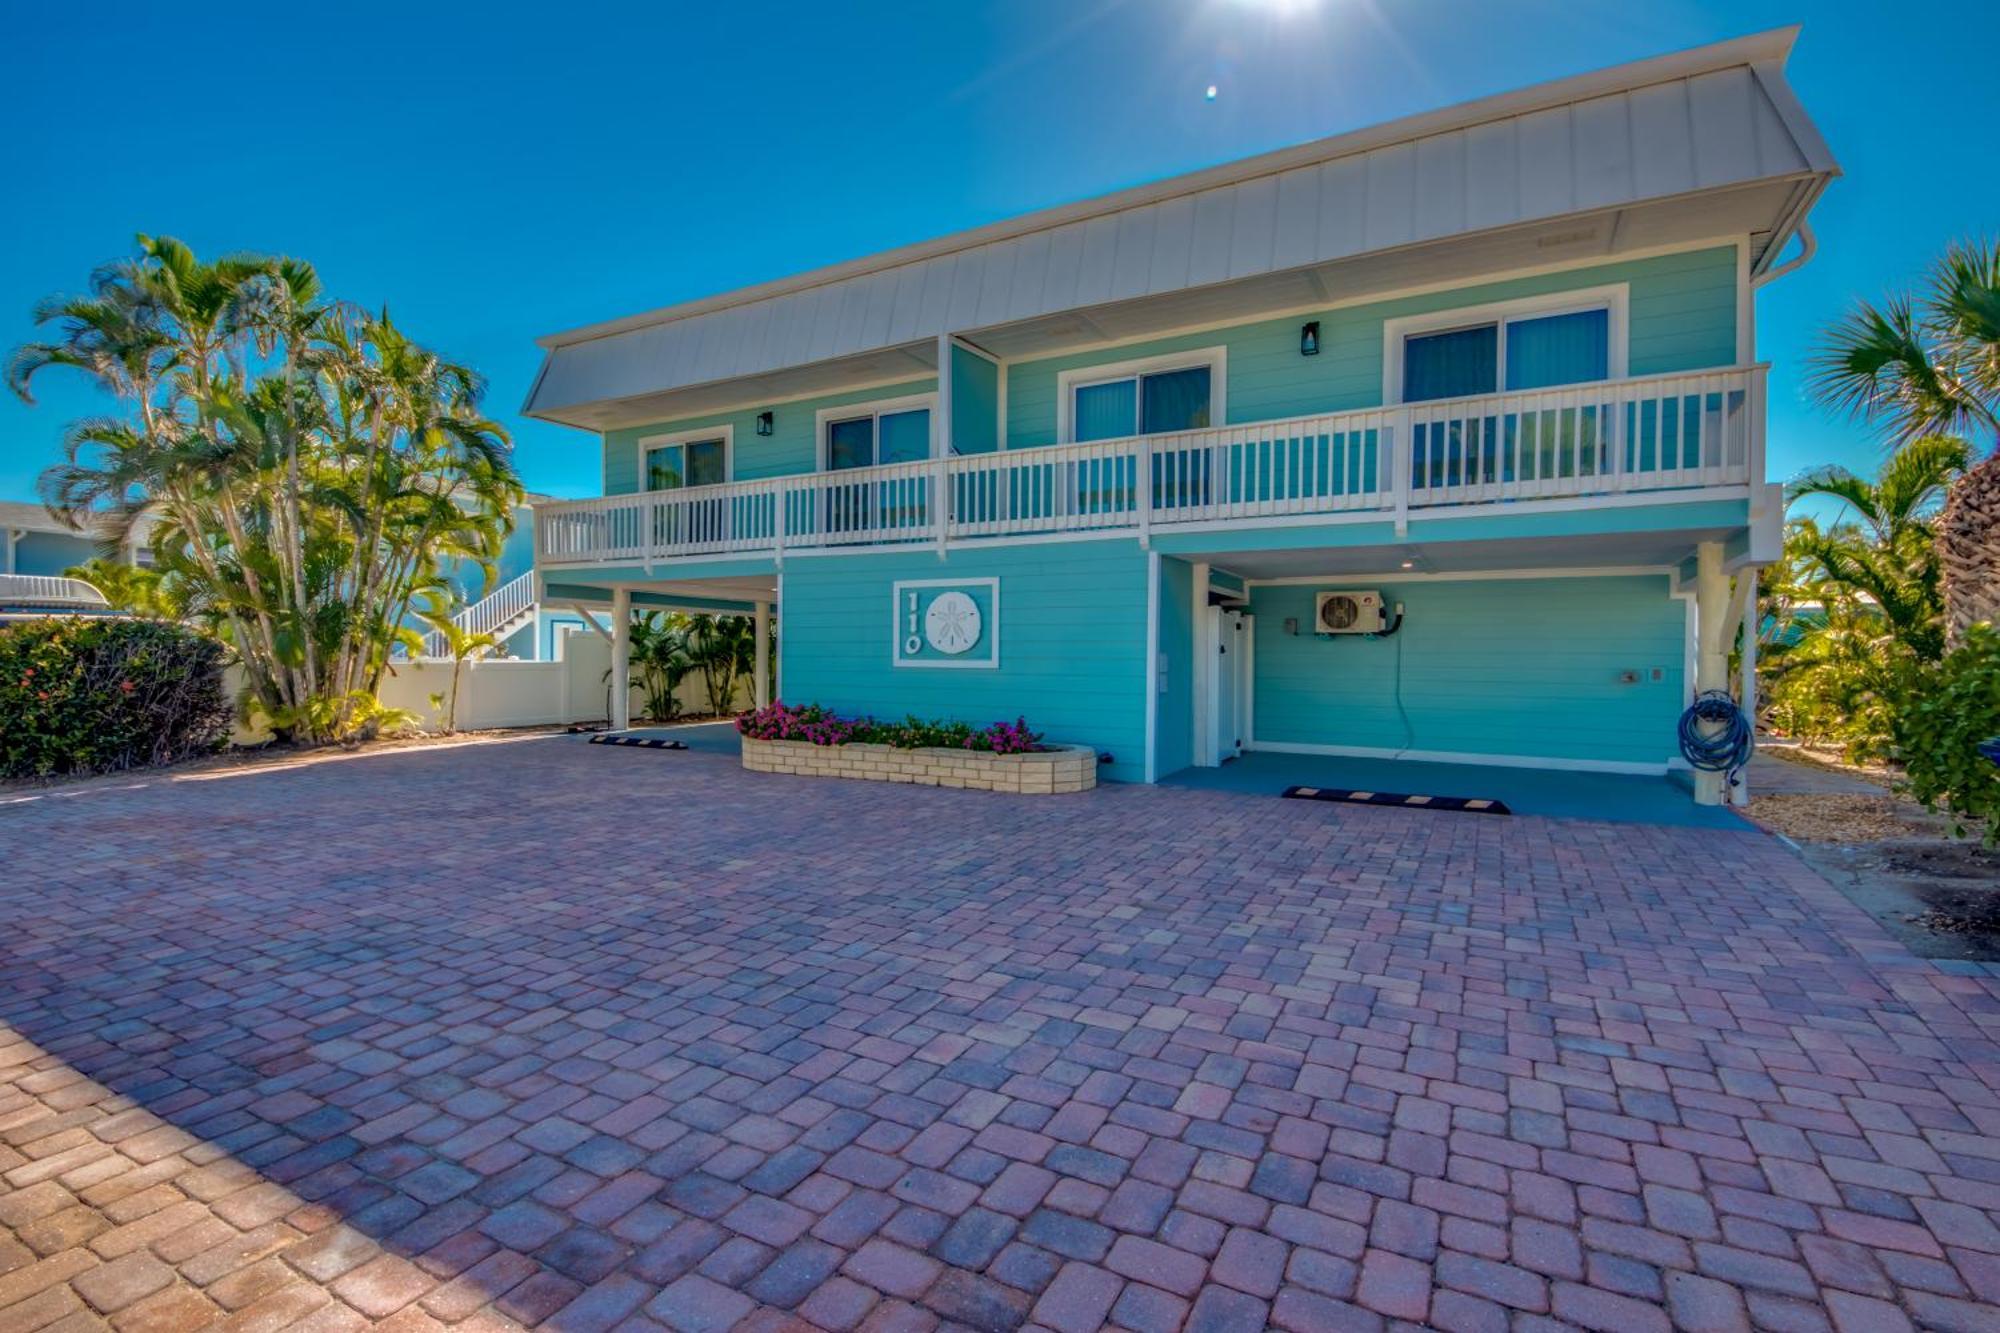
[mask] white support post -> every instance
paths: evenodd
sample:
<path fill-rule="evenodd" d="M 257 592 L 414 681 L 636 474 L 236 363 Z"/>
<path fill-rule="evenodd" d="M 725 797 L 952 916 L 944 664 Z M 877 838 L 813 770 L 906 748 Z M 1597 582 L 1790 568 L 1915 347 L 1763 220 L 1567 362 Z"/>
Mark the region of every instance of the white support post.
<path fill-rule="evenodd" d="M 631 592 L 621 587 L 613 590 L 612 607 L 612 629 L 611 694 L 609 723 L 612 730 L 622 731 L 630 728 L 630 674 L 629 651 L 631 620 Z"/>
<path fill-rule="evenodd" d="M 1191 621 L 1192 639 L 1190 686 L 1193 693 L 1191 713 L 1193 725 L 1191 752 L 1196 766 L 1217 766 L 1220 761 L 1210 744 L 1211 683 L 1215 667 L 1213 659 L 1214 650 L 1208 635 L 1208 598 L 1210 567 L 1206 562 L 1192 565 Z"/>
<path fill-rule="evenodd" d="M 4 532 L 4 565 L 0 565 L 0 573 L 11 574 L 16 573 L 16 546 L 19 535 L 18 531 L 8 527 Z"/>
<path fill-rule="evenodd" d="M 1152 479 L 1154 455 L 1151 437 L 1140 437 L 1136 459 L 1136 499 L 1139 545 L 1142 550 L 1150 550 L 1150 529 L 1153 506 Z"/>
<path fill-rule="evenodd" d="M 1696 593 L 1697 625 L 1696 691 L 1728 690 L 1727 658 L 1730 640 L 1740 621 L 1744 597 L 1749 587 L 1749 580 L 1738 580 L 1732 592 L 1731 581 L 1723 566 L 1723 549 L 1720 542 L 1701 542 L 1697 548 Z M 1695 798 L 1698 804 L 1717 805 L 1725 803 L 1725 774 L 1698 770 L 1695 774 Z M 1707 724 L 1707 731 L 1719 730 L 1719 724 Z"/>
<path fill-rule="evenodd" d="M 949 459 L 954 451 L 953 424 L 953 338 L 948 332 L 938 335 L 937 417 L 936 427 L 937 455 L 933 462 L 933 497 L 937 547 L 940 560 L 946 557 L 950 524 Z"/>
<path fill-rule="evenodd" d="M 758 601 L 754 605 L 754 626 L 755 642 L 753 692 L 754 706 L 759 709 L 767 707 L 770 701 L 769 678 L 769 602 Z"/>
<path fill-rule="evenodd" d="M 1414 413 L 1405 407 L 1396 414 L 1387 459 L 1391 474 L 1395 535 L 1400 538 L 1407 535 L 1412 470 L 1414 458 Z"/>
<path fill-rule="evenodd" d="M 1757 667 L 1761 617 L 1758 594 L 1759 569 L 1752 565 L 1739 576 L 1739 583 L 1747 586 L 1742 617 L 1739 692 L 1739 704 L 1754 729 L 1757 717 L 1758 699 Z M 1746 807 L 1751 799 L 1747 771 L 1730 793 L 1733 804 Z"/>

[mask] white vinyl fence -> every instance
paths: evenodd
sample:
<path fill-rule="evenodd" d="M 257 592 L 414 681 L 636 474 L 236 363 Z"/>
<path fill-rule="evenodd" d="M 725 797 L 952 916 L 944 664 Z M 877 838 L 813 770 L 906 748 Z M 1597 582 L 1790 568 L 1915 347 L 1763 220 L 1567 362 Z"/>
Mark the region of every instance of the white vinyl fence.
<path fill-rule="evenodd" d="M 611 646 L 602 636 L 587 630 L 568 636 L 561 661 L 475 660 L 460 666 L 456 723 L 460 731 L 604 721 L 607 716 Z M 423 730 L 440 731 L 449 702 L 453 668 L 451 661 L 396 661 L 384 677 L 379 696 L 383 704 L 415 713 Z M 683 680 L 675 693 L 683 714 L 708 710 L 707 694 L 697 673 Z M 747 674 L 739 681 L 735 708 L 748 708 L 753 686 Z M 645 701 L 635 672 L 631 690 L 633 718 L 640 718 Z M 242 689 L 241 675 L 232 669 L 225 686 L 233 693 Z M 261 738 L 240 728 L 233 739 L 244 744 Z M 431 695 L 445 696 L 442 705 L 433 707 Z"/>

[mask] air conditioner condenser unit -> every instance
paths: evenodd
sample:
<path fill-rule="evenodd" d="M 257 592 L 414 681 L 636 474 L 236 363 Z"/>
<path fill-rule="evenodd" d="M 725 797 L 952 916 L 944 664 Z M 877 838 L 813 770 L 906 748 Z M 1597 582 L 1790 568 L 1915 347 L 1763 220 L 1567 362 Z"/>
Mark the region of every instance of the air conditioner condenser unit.
<path fill-rule="evenodd" d="M 1378 591 L 1323 591 L 1316 594 L 1315 632 L 1323 634 L 1371 634 L 1383 632 L 1387 624 L 1382 596 Z"/>

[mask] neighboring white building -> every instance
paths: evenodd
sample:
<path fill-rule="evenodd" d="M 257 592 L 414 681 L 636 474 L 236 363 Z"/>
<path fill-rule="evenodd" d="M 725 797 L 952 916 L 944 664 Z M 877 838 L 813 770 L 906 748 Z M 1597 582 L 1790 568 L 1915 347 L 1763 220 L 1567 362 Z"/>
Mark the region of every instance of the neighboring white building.
<path fill-rule="evenodd" d="M 0 501 L 0 574 L 56 576 L 103 553 L 98 535 L 71 529 L 39 502 Z M 152 562 L 146 540 L 153 519 L 142 519 L 123 548 L 126 562 L 145 566 Z"/>

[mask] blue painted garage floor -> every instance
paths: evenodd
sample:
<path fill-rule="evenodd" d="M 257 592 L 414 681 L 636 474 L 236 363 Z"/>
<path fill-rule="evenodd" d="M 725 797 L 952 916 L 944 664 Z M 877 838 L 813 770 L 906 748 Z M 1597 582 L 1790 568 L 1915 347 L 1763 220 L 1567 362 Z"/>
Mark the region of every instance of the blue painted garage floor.
<path fill-rule="evenodd" d="M 1495 799 L 1505 802 L 1515 814 L 1738 830 L 1750 826 L 1728 808 L 1696 806 L 1688 789 L 1671 778 L 1402 760 L 1257 752 L 1248 754 L 1219 768 L 1187 768 L 1159 780 L 1163 786 L 1277 796 L 1292 785 L 1434 796 Z M 1438 819 L 1491 818 L 1484 815 L 1439 812 Z"/>

